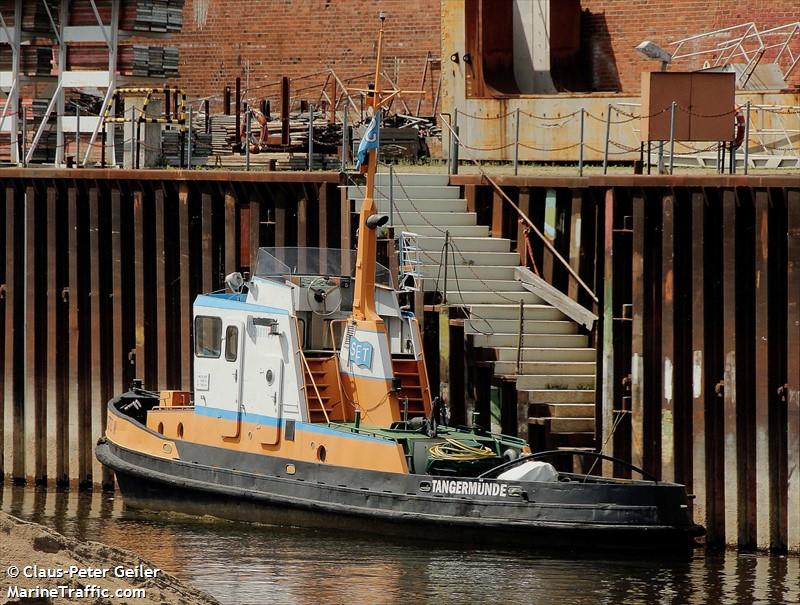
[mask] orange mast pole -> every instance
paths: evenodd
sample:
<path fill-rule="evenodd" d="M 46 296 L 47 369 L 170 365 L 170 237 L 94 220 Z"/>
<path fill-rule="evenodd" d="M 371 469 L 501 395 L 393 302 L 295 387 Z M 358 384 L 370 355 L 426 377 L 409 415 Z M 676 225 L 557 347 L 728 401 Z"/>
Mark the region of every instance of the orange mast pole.
<path fill-rule="evenodd" d="M 378 159 L 377 149 L 371 149 L 368 153 L 366 180 L 366 192 L 360 211 L 353 308 L 352 319 L 383 323 L 375 308 L 375 286 L 377 243 L 377 229 L 370 229 L 367 225 L 367 219 L 378 212 L 374 200 L 375 179 Z M 382 60 L 383 29 L 385 16 L 381 12 L 380 17 L 381 22 L 378 41 L 375 77 L 372 105 L 375 113 L 381 108 L 380 89 L 380 75 Z"/>

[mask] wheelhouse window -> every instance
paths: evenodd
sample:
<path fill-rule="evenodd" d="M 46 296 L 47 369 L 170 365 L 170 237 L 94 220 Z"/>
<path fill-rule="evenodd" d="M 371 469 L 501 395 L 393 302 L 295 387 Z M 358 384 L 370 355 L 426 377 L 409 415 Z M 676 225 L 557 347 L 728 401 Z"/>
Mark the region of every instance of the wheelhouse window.
<path fill-rule="evenodd" d="M 226 328 L 225 345 L 225 359 L 229 362 L 236 362 L 238 351 L 238 328 L 235 326 L 229 326 Z"/>
<path fill-rule="evenodd" d="M 222 322 L 220 318 L 208 316 L 196 316 L 195 321 L 194 341 L 195 343 L 195 356 L 201 358 L 219 358 L 221 353 L 222 335 Z"/>

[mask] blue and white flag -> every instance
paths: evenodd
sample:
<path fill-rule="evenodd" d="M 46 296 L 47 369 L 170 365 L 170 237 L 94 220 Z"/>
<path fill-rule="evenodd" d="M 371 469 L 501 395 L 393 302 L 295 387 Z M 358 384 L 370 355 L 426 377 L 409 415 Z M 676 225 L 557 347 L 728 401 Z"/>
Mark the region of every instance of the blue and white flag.
<path fill-rule="evenodd" d="M 371 149 L 377 149 L 379 146 L 379 134 L 382 110 L 378 110 L 374 115 L 358 147 L 357 155 L 356 170 L 366 163 L 368 154 Z"/>

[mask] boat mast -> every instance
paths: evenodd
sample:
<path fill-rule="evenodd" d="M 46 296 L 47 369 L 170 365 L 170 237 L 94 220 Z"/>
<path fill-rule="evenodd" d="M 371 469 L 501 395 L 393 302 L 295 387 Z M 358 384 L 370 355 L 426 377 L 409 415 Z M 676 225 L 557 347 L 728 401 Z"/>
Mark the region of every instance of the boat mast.
<path fill-rule="evenodd" d="M 360 211 L 353 308 L 352 318 L 358 320 L 383 323 L 375 308 L 375 287 L 377 244 L 377 229 L 368 227 L 367 220 L 378 212 L 374 200 L 374 192 L 378 158 L 378 148 L 369 149 L 368 156 L 366 178 L 366 192 Z M 385 15 L 381 11 L 373 95 L 371 102 L 375 114 L 382 108 L 380 78 Z"/>

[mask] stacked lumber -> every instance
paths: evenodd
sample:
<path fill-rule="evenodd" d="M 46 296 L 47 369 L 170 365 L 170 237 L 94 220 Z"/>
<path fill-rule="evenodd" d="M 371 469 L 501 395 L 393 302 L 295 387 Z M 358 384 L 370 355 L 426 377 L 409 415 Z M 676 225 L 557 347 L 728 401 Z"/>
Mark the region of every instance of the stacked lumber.
<path fill-rule="evenodd" d="M 150 46 L 144 45 L 119 45 L 117 61 L 118 72 L 122 75 L 140 77 L 148 77 L 160 79 L 178 78 L 178 49 L 173 47 Z M 108 68 L 108 52 L 106 47 L 94 44 L 72 45 L 67 49 L 67 69 L 72 70 L 103 70 Z"/>
<path fill-rule="evenodd" d="M 46 76 L 51 74 L 53 55 L 52 47 L 48 46 L 21 46 L 20 67 L 20 73 L 29 76 Z M 12 52 L 9 46 L 3 44 L 0 48 L 0 70 L 9 71 L 12 69 Z"/>
<path fill-rule="evenodd" d="M 47 9 L 58 27 L 59 21 L 59 0 L 40 0 L 36 2 L 23 2 L 22 17 L 22 30 L 28 32 L 34 32 L 52 36 L 55 35 Z M 11 8 L 11 14 L 15 13 Z M 9 13 L 4 12 L 4 15 Z"/>
<path fill-rule="evenodd" d="M 125 0 L 122 9 L 121 28 L 127 30 L 145 32 L 165 33 L 180 32 L 182 28 L 182 20 L 184 0 Z"/>
<path fill-rule="evenodd" d="M 182 141 L 188 141 L 188 132 L 181 133 L 178 129 L 164 129 L 161 135 L 161 152 L 165 163 L 169 166 L 177 167 L 181 165 L 185 166 L 188 160 L 188 144 Z M 203 165 L 207 163 L 207 159 L 211 153 L 211 134 L 207 134 L 203 132 L 192 131 L 192 165 Z M 183 145 L 183 162 L 180 162 L 182 147 Z"/>
<path fill-rule="evenodd" d="M 55 111 L 49 117 L 48 124 L 39 139 L 37 146 L 30 160 L 35 163 L 54 163 L 57 144 L 57 137 L 55 129 Z M 35 131 L 39 128 L 49 103 L 49 99 L 33 99 L 31 103 L 31 113 L 33 120 L 28 122 L 28 137 L 29 145 L 33 139 Z"/>
<path fill-rule="evenodd" d="M 217 115 L 210 118 L 211 142 L 213 155 L 223 155 L 233 153 L 237 139 L 235 116 Z M 339 145 L 341 141 L 341 125 L 328 125 L 326 116 L 317 113 L 314 122 L 314 147 L 333 148 Z M 308 113 L 295 112 L 290 114 L 289 133 L 289 146 L 295 149 L 307 149 L 308 143 Z M 271 143 L 280 138 L 282 125 L 280 118 L 271 120 L 266 124 L 271 147 L 279 146 L 279 143 Z M 261 126 L 255 119 L 251 117 L 251 140 L 255 143 L 260 137 Z M 204 123 L 205 116 L 201 114 L 198 119 L 199 123 Z M 243 132 L 245 122 L 243 117 L 241 121 Z"/>

